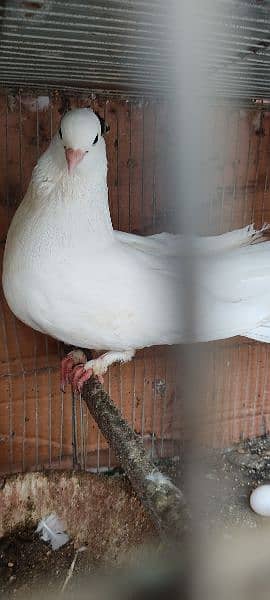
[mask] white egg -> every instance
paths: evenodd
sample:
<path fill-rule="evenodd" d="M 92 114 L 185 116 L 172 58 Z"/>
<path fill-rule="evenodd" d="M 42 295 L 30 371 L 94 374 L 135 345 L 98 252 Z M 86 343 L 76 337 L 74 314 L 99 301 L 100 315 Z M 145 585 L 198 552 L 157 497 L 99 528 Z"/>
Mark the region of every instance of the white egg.
<path fill-rule="evenodd" d="M 259 486 L 253 490 L 250 496 L 250 505 L 254 512 L 262 516 L 270 516 L 270 484 L 264 484 Z"/>

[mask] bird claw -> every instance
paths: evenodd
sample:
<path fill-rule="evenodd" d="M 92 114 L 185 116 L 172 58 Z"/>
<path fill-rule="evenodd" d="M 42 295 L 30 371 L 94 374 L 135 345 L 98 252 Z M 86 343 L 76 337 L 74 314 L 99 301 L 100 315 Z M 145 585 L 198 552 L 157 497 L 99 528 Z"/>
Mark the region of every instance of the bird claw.
<path fill-rule="evenodd" d="M 72 372 L 71 378 L 70 382 L 74 393 L 75 392 L 81 393 L 84 383 L 89 380 L 92 376 L 96 377 L 101 384 L 103 384 L 104 380 L 103 376 L 94 373 L 94 369 L 90 367 L 86 369 L 84 364 L 80 364 L 75 366 Z"/>
<path fill-rule="evenodd" d="M 83 364 L 78 364 L 80 365 L 75 366 L 72 373 L 71 380 L 71 384 L 73 392 L 79 392 L 80 394 L 84 381 L 85 381 L 89 378 L 90 378 L 92 374 L 91 370 L 85 371 L 84 366 Z M 87 375 L 87 378 L 84 377 L 84 375 Z"/>
<path fill-rule="evenodd" d="M 61 362 L 61 379 L 60 388 L 62 392 L 64 392 L 67 384 L 71 383 L 73 371 L 77 364 L 81 366 L 86 363 L 87 359 L 84 353 L 80 350 L 76 350 L 70 352 Z"/>
<path fill-rule="evenodd" d="M 61 362 L 61 379 L 60 388 L 62 392 L 65 392 L 66 385 L 70 382 L 70 378 L 72 370 L 74 366 L 72 357 L 66 356 Z"/>

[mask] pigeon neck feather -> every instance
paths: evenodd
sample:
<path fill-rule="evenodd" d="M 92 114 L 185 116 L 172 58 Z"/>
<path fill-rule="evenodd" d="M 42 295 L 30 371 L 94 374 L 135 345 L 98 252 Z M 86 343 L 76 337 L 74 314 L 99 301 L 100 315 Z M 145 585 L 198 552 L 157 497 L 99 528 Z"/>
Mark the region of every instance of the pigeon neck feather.
<path fill-rule="evenodd" d="M 57 139 L 54 139 L 47 151 L 41 157 L 34 171 L 33 180 L 34 196 L 39 204 L 39 208 L 52 218 L 60 229 L 64 229 L 71 236 L 91 235 L 92 240 L 100 246 L 114 236 L 108 204 L 107 173 L 107 164 L 105 152 L 96 157 L 95 168 L 87 164 L 87 168 L 75 170 L 70 176 L 68 172 L 65 157 Z"/>

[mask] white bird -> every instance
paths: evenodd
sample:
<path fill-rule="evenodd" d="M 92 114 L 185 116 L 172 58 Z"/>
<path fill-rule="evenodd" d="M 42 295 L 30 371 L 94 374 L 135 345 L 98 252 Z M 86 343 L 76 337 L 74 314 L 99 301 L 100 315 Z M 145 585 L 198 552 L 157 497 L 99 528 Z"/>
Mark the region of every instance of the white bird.
<path fill-rule="evenodd" d="M 216 237 L 192 239 L 187 246 L 199 264 L 196 299 L 197 317 L 193 332 L 188 331 L 183 314 L 186 299 L 183 290 L 184 280 L 179 268 L 181 264 L 178 256 L 187 254 L 186 238 L 165 233 L 146 237 L 113 231 L 108 204 L 106 148 L 100 119 L 91 109 L 78 109 L 68 112 L 62 119 L 60 129 L 35 167 L 28 190 L 11 223 L 5 249 L 3 271 L 3 289 L 10 308 L 20 320 L 37 330 L 74 346 L 108 351 L 98 358 L 88 362 L 82 351 L 72 351 L 63 363 L 62 378 L 63 385 L 70 379 L 73 366 L 72 383 L 78 390 L 92 374 L 101 377 L 113 362 L 131 360 L 137 349 L 152 345 L 171 344 L 189 341 L 206 341 L 239 334 L 261 339 L 270 335 L 270 242 L 249 244 L 262 236 L 263 230 L 256 232 L 250 227 Z"/>

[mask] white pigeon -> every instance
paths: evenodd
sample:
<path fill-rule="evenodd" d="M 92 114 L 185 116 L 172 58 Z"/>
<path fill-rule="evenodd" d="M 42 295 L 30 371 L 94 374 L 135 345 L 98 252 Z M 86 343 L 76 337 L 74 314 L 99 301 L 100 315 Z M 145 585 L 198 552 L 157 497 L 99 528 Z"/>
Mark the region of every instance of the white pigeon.
<path fill-rule="evenodd" d="M 206 341 L 239 334 L 261 339 L 270 335 L 270 242 L 248 245 L 262 235 L 263 230 L 256 232 L 250 227 L 213 238 L 195 238 L 188 245 L 199 264 L 196 301 L 197 317 L 194 332 L 189 332 L 183 315 L 186 299 L 183 291 L 184 281 L 179 268 L 182 264 L 178 257 L 188 252 L 185 238 L 165 233 L 147 237 L 113 231 L 108 204 L 106 149 L 101 121 L 91 109 L 77 109 L 67 113 L 62 119 L 60 129 L 35 167 L 28 190 L 12 221 L 7 237 L 3 269 L 3 289 L 10 308 L 20 320 L 35 329 L 74 346 L 108 351 L 98 358 L 88 361 L 82 351 L 74 351 L 63 361 L 62 384 L 70 380 L 73 366 L 72 381 L 74 388 L 80 390 L 83 384 L 92 374 L 101 377 L 113 362 L 131 360 L 137 349 L 149 346 L 194 341 Z"/>

